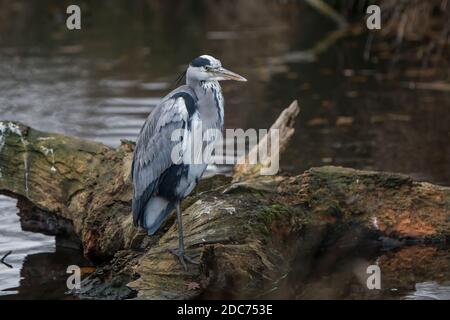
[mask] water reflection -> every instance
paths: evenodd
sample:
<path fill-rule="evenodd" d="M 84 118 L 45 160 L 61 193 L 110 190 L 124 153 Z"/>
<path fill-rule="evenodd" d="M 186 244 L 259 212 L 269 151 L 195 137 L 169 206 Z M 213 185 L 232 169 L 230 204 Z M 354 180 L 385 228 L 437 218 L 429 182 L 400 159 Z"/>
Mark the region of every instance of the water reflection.
<path fill-rule="evenodd" d="M 448 299 L 450 294 L 449 285 L 450 271 L 448 263 L 450 256 L 448 249 L 424 245 L 415 245 L 392 249 L 384 249 L 375 242 L 362 239 L 358 234 L 351 231 L 335 241 L 324 246 L 316 243 L 315 239 L 320 239 L 322 231 L 316 230 L 320 234 L 316 235 L 306 233 L 302 239 L 305 243 L 300 249 L 293 268 L 285 278 L 281 280 L 275 288 L 267 293 L 263 298 L 290 299 L 438 299 Z M 380 289 L 368 289 L 367 280 L 372 273 L 367 271 L 370 265 L 377 265 L 380 269 Z"/>
<path fill-rule="evenodd" d="M 76 265 L 82 267 L 89 265 L 80 252 L 74 250 L 57 247 L 56 252 L 44 252 L 32 254 L 28 254 L 24 260 L 22 267 L 18 269 L 20 272 L 19 278 L 20 280 L 18 284 L 10 287 L 3 291 L 0 291 L 0 295 L 4 294 L 3 299 L 13 298 L 16 299 L 56 299 L 73 298 L 67 294 L 68 290 L 66 284 L 67 279 L 69 275 L 66 271 L 69 265 Z"/>
<path fill-rule="evenodd" d="M 55 242 L 54 237 L 47 236 L 40 234 L 23 231 L 20 226 L 19 218 L 17 215 L 16 201 L 12 199 L 0 195 L 0 257 L 4 255 L 11 250 L 12 252 L 5 260 L 12 268 L 0 263 L 0 296 L 11 294 L 18 294 L 18 288 L 20 285 L 20 272 L 25 260 L 31 255 L 41 252 L 55 253 Z"/>
<path fill-rule="evenodd" d="M 412 294 L 408 295 L 405 299 L 412 300 L 450 300 L 450 283 L 447 285 L 440 285 L 433 281 L 429 282 L 417 283 L 415 286 L 415 290 Z"/>
<path fill-rule="evenodd" d="M 59 299 L 65 297 L 67 275 L 66 271 L 68 266 L 74 264 L 82 267 L 90 265 L 80 251 L 59 246 L 54 237 L 22 230 L 16 208 L 16 200 L 0 195 L 0 257 L 12 250 L 12 253 L 5 258 L 5 264 L 0 264 L 0 299 L 7 299 L 13 297 L 23 299 Z"/>

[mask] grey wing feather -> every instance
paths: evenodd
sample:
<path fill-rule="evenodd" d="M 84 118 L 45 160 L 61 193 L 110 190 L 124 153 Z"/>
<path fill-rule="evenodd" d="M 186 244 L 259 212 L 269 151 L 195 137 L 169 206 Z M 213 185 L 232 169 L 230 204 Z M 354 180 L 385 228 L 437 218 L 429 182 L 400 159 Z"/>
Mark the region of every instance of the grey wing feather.
<path fill-rule="evenodd" d="M 188 118 L 188 113 L 184 99 L 180 97 L 176 99 L 171 98 L 163 100 L 151 113 L 144 124 L 142 128 L 135 148 L 132 167 L 133 187 L 134 187 L 132 211 L 134 224 L 139 225 L 146 204 L 153 195 L 158 184 L 158 180 L 162 173 L 173 164 L 171 157 L 172 149 L 179 141 L 172 141 L 171 137 L 174 130 L 184 128 Z"/>

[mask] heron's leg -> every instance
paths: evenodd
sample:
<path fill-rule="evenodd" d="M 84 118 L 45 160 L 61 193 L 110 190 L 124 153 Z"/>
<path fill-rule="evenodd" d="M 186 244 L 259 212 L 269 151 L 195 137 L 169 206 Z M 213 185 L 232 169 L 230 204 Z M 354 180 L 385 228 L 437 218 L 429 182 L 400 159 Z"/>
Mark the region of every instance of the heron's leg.
<path fill-rule="evenodd" d="M 177 217 L 178 226 L 179 240 L 179 248 L 177 253 L 175 250 L 170 250 L 172 253 L 178 256 L 180 261 L 183 266 L 183 267 L 186 271 L 187 269 L 186 261 L 193 264 L 200 264 L 191 257 L 185 255 L 184 238 L 182 220 L 182 213 L 180 207 L 180 203 L 179 201 L 176 205 Z"/>
<path fill-rule="evenodd" d="M 178 226 L 179 240 L 179 253 L 180 255 L 184 255 L 185 251 L 184 244 L 184 237 L 182 219 L 182 214 L 180 206 L 180 205 L 179 201 L 176 205 L 177 217 Z"/>

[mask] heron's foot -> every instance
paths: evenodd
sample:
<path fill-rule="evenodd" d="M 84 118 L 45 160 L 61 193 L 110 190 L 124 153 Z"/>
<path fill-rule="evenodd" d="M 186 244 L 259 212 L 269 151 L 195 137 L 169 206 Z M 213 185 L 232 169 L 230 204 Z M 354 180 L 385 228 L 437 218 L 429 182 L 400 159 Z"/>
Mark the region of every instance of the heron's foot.
<path fill-rule="evenodd" d="M 186 272 L 187 270 L 187 263 L 190 263 L 195 265 L 199 265 L 200 263 L 199 261 L 193 260 L 196 258 L 200 256 L 200 254 L 196 254 L 192 256 L 189 256 L 185 255 L 184 251 L 179 252 L 181 251 L 174 249 L 169 249 L 169 252 L 173 254 L 179 258 L 179 260 L 183 267 Z"/>

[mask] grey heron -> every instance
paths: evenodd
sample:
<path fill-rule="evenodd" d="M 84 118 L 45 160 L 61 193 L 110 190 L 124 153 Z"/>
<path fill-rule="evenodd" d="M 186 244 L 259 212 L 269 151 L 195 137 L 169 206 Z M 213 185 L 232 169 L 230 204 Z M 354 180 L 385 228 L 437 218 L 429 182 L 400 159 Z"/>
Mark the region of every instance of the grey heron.
<path fill-rule="evenodd" d="M 201 126 L 201 130 L 205 132 L 210 129 L 223 129 L 224 119 L 224 101 L 219 81 L 226 80 L 247 81 L 245 78 L 224 68 L 219 60 L 209 55 L 203 55 L 194 59 L 189 65 L 186 72 L 186 84 L 179 87 L 168 94 L 156 107 L 150 114 L 143 125 L 136 143 L 132 166 L 133 191 L 132 208 L 134 225 L 145 228 L 150 236 L 155 233 L 173 210 L 176 209 L 179 235 L 179 245 L 178 250 L 170 250 L 173 254 L 177 255 L 183 267 L 187 269 L 186 261 L 192 263 L 197 263 L 193 258 L 186 255 L 185 251 L 183 233 L 182 214 L 179 203 L 192 192 L 207 167 L 207 163 L 187 163 L 186 161 L 174 162 L 172 158 L 172 151 L 177 142 L 172 140 L 172 133 L 179 128 L 185 132 L 183 139 L 192 142 L 193 137 L 192 132 L 193 128 Z M 180 153 L 187 153 L 187 147 L 182 147 Z M 214 143 L 212 138 L 208 143 Z"/>

